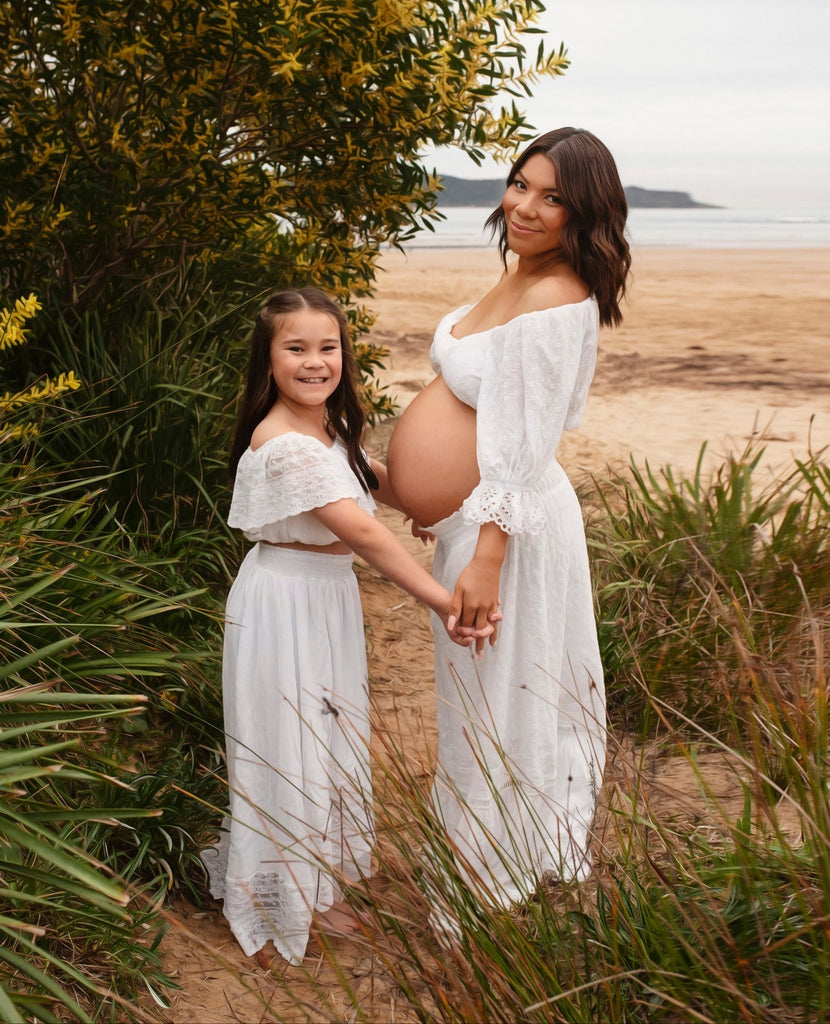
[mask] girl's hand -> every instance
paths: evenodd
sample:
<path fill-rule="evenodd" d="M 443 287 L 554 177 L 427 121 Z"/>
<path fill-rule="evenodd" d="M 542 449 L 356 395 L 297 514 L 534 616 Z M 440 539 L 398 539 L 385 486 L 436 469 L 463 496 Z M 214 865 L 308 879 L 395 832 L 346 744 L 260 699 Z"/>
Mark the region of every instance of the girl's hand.
<path fill-rule="evenodd" d="M 449 608 L 448 629 L 454 640 L 456 636 L 467 639 L 475 645 L 476 654 L 481 655 L 485 639 L 489 637 L 489 644 L 494 647 L 497 637 L 497 624 L 502 618 L 498 595 L 501 563 L 475 557 L 459 575 Z"/>
<path fill-rule="evenodd" d="M 467 629 L 456 625 L 454 619 L 451 627 L 449 612 L 446 610 L 437 612 L 450 638 L 457 644 L 466 648 L 470 647 L 478 640 L 484 640 L 495 632 L 495 626 L 490 623 L 482 630 Z M 497 612 L 499 620 L 502 612 Z"/>
<path fill-rule="evenodd" d="M 434 543 L 436 538 L 434 534 L 419 526 L 410 516 L 404 515 L 403 523 L 411 522 L 410 529 L 411 535 L 417 539 L 421 540 L 422 544 L 426 546 L 430 543 Z"/>

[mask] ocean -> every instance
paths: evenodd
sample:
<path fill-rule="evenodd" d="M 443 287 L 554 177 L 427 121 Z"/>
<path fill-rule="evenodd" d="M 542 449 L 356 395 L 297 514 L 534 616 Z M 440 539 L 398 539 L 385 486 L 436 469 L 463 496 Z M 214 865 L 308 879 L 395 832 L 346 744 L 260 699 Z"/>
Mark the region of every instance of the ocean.
<path fill-rule="evenodd" d="M 830 210 L 765 210 L 724 208 L 716 209 L 674 209 L 634 208 L 629 211 L 628 228 L 629 240 L 633 247 L 694 248 L 830 248 Z M 423 230 L 405 248 L 477 248 L 491 245 L 489 234 L 483 231 L 483 225 L 491 209 L 476 207 L 452 207 L 441 210 L 446 219 L 436 224 L 434 232 Z"/>

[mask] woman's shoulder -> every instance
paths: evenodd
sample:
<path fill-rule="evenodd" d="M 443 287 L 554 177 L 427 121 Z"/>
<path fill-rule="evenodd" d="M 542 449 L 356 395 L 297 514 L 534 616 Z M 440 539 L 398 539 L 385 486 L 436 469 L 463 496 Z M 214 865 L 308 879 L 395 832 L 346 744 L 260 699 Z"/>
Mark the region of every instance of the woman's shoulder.
<path fill-rule="evenodd" d="M 545 343 L 551 332 L 561 332 L 581 338 L 587 332 L 591 333 L 596 325 L 597 319 L 597 305 L 594 296 L 575 297 L 568 301 L 557 301 L 553 303 L 524 304 L 521 310 L 496 330 L 506 337 L 514 336 L 518 339 L 530 340 L 534 338 Z"/>
<path fill-rule="evenodd" d="M 578 277 L 542 276 L 529 284 L 522 295 L 521 308 L 517 309 L 517 313 L 548 312 L 580 306 L 590 298 L 590 290 Z"/>

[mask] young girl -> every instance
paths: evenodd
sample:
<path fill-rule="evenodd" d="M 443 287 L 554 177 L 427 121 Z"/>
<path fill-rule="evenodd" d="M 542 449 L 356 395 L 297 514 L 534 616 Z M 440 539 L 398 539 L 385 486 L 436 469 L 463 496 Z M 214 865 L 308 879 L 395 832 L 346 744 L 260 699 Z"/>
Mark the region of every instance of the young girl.
<path fill-rule="evenodd" d="M 370 874 L 372 832 L 367 675 L 363 622 L 351 553 L 355 552 L 432 609 L 446 623 L 450 595 L 373 516 L 372 488 L 381 501 L 392 503 L 384 466 L 367 457 L 360 444 L 364 420 L 354 384 L 353 356 L 342 310 L 314 287 L 274 294 L 261 311 L 254 327 L 248 380 L 229 464 L 235 479 L 229 522 L 256 543 L 242 563 L 227 602 L 223 668 L 223 696 L 230 797 L 229 815 L 217 846 L 204 854 L 213 896 L 224 900 L 224 913 L 246 956 L 258 955 L 269 939 L 289 963 L 302 962 L 314 914 L 322 928 L 341 933 L 357 926 L 335 882 L 338 876 L 355 882 Z"/>

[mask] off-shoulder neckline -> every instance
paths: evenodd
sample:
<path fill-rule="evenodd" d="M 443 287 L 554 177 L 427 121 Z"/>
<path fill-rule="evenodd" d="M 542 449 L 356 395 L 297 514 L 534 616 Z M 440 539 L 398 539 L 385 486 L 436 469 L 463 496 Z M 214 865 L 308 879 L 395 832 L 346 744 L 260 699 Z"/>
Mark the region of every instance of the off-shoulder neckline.
<path fill-rule="evenodd" d="M 592 294 L 577 302 L 565 303 L 555 306 L 546 307 L 542 309 L 520 313 L 501 324 L 496 325 L 483 330 L 471 332 L 461 337 L 456 336 L 453 332 L 453 328 L 462 317 L 456 314 L 463 314 L 474 308 L 476 304 L 466 304 L 446 315 L 445 320 L 455 317 L 447 330 L 449 335 L 454 341 L 459 342 L 471 338 L 489 334 L 495 331 L 513 324 L 522 319 L 561 310 L 578 307 L 595 301 Z"/>
<path fill-rule="evenodd" d="M 286 431 L 270 437 L 255 449 L 249 444 L 247 452 L 253 455 L 255 455 L 274 442 L 292 436 L 303 438 L 316 444 L 331 452 L 336 446 L 339 439 L 335 438 L 331 445 L 327 445 L 314 436 L 305 434 L 299 431 Z"/>

